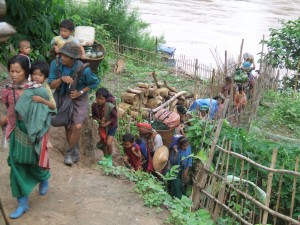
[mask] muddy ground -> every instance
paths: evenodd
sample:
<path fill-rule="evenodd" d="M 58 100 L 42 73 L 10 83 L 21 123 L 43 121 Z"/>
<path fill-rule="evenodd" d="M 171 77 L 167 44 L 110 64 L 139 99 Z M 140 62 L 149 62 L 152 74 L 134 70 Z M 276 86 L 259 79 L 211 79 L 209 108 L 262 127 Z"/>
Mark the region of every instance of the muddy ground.
<path fill-rule="evenodd" d="M 100 171 L 91 168 L 94 162 L 99 160 L 101 156 L 100 150 L 96 152 L 94 160 L 83 156 L 81 162 L 71 167 L 66 167 L 63 163 L 64 156 L 61 152 L 65 142 L 63 129 L 51 128 L 51 141 L 54 147 L 49 149 L 50 156 L 51 170 L 50 186 L 49 191 L 44 197 L 39 196 L 38 191 L 38 185 L 33 191 L 29 199 L 30 210 L 19 219 L 10 221 L 12 225 L 114 225 L 150 225 L 163 224 L 167 216 L 167 212 L 163 211 L 158 214 L 152 209 L 143 206 L 143 202 L 140 196 L 134 192 L 134 183 L 122 180 L 112 177 L 106 176 Z M 0 150 L 0 195 L 8 213 L 13 211 L 17 205 L 16 199 L 12 198 L 9 181 L 9 168 L 6 162 L 8 150 L 4 151 Z M 0 225 L 4 224 L 1 212 L 0 214 Z M 119 157 L 114 154 L 114 158 Z"/>

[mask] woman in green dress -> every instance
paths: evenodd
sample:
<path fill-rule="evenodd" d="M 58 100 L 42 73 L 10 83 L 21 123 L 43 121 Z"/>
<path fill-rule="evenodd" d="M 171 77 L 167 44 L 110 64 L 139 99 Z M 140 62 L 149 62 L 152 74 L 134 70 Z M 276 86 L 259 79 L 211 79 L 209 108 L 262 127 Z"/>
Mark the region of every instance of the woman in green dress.
<path fill-rule="evenodd" d="M 6 105 L 7 109 L 6 138 L 10 140 L 10 149 L 8 159 L 8 164 L 10 167 L 10 183 L 13 197 L 16 197 L 18 201 L 18 206 L 16 210 L 10 214 L 10 218 L 16 219 L 22 216 L 25 212 L 29 210 L 28 202 L 28 198 L 34 187 L 39 183 L 39 191 L 40 195 L 45 195 L 48 190 L 48 180 L 50 176 L 50 171 L 40 166 L 40 154 L 47 155 L 47 150 L 44 144 L 47 137 L 47 131 L 50 125 L 51 110 L 45 104 L 33 102 L 32 97 L 38 95 L 42 97 L 49 97 L 46 89 L 35 83 L 28 81 L 29 73 L 29 65 L 26 57 L 18 55 L 10 59 L 7 66 L 11 82 L 2 90 L 1 95 L 2 102 Z M 30 160 L 23 155 L 22 151 L 30 154 Z"/>

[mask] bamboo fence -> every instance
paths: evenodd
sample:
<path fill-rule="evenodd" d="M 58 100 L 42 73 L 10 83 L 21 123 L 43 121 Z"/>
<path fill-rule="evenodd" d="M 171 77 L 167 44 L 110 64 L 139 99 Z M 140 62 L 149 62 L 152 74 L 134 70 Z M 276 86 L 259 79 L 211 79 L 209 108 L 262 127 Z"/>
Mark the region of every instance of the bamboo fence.
<path fill-rule="evenodd" d="M 173 57 L 167 58 L 165 54 L 157 51 L 156 50 L 152 51 L 148 51 L 140 48 L 136 48 L 120 44 L 118 40 L 115 42 L 107 41 L 104 43 L 108 52 L 118 57 L 125 57 L 126 59 L 130 59 L 134 61 L 138 66 L 146 66 L 151 67 L 155 70 L 156 69 L 165 69 L 167 70 L 172 69 L 176 73 L 184 73 L 196 79 L 204 80 L 211 79 L 213 72 L 213 68 L 208 66 L 204 64 L 199 63 L 198 59 L 189 59 L 184 55 L 180 55 L 177 57 Z M 153 49 L 157 49 L 158 47 L 156 44 L 156 48 Z"/>

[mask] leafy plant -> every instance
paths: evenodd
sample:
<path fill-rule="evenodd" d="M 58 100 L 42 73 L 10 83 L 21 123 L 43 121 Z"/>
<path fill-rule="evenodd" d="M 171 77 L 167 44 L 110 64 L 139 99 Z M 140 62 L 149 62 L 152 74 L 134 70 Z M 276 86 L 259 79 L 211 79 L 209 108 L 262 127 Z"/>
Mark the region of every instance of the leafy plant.
<path fill-rule="evenodd" d="M 208 211 L 201 209 L 195 212 L 191 212 L 192 202 L 188 197 L 184 196 L 180 199 L 174 199 L 168 194 L 164 185 L 164 181 L 157 180 L 153 175 L 140 171 L 133 171 L 128 169 L 124 167 L 108 167 L 104 166 L 102 168 L 107 175 L 113 175 L 121 178 L 123 177 L 137 183 L 135 188 L 136 192 L 140 194 L 144 200 L 145 205 L 149 207 L 158 207 L 157 212 L 161 211 L 161 207 L 166 207 L 170 211 L 170 215 L 167 222 L 171 224 L 178 225 L 212 225 L 215 223 L 211 220 L 211 216 Z M 177 168 L 175 166 L 171 173 L 175 172 Z"/>
<path fill-rule="evenodd" d="M 287 21 L 281 20 L 282 27 L 277 29 L 271 27 L 270 30 L 269 39 L 261 42 L 267 44 L 268 51 L 265 57 L 268 63 L 274 67 L 285 68 L 293 70 L 297 69 L 298 62 L 300 54 L 300 17 L 296 20 L 289 20 Z"/>
<path fill-rule="evenodd" d="M 32 49 L 38 50 L 38 53 L 45 57 L 48 55 L 51 40 L 54 36 L 52 30 L 58 28 L 61 21 L 65 14 L 64 8 L 64 1 L 60 0 L 34 0 L 30 1 L 18 0 L 6 0 L 7 8 L 7 13 L 5 19 L 8 23 L 14 26 L 18 32 L 11 37 L 10 41 L 17 50 L 18 48 L 18 43 L 20 40 L 27 39 L 31 44 Z"/>

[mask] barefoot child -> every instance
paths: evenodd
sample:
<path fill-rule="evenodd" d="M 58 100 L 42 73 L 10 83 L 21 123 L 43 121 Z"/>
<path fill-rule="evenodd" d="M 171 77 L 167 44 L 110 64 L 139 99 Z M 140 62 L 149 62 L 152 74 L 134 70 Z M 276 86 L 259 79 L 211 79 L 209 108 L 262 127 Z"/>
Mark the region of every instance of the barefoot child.
<path fill-rule="evenodd" d="M 103 145 L 104 159 L 97 163 L 101 165 L 105 164 L 112 167 L 112 143 L 117 130 L 117 111 L 115 106 L 111 103 L 107 102 L 111 95 L 106 88 L 99 88 L 96 92 L 96 102 L 92 106 L 92 116 L 99 124 L 99 135 L 102 143 L 106 145 Z"/>
<path fill-rule="evenodd" d="M 125 154 L 124 158 L 124 162 L 127 167 L 129 168 L 133 167 L 134 170 L 142 170 L 142 156 L 139 145 L 137 145 L 134 141 L 134 136 L 130 133 L 125 133 L 127 134 L 123 135 L 123 145 Z"/>

